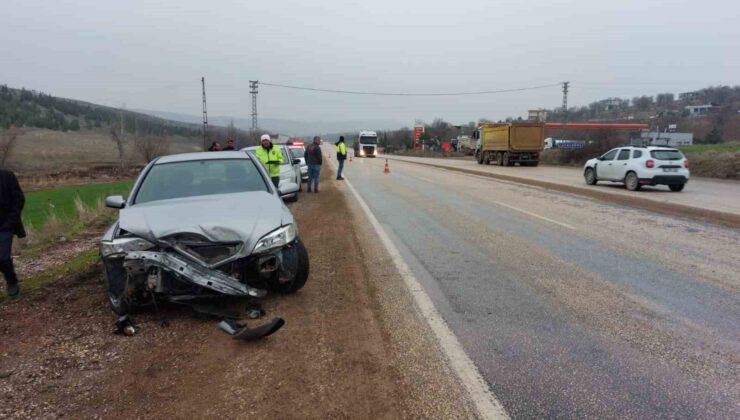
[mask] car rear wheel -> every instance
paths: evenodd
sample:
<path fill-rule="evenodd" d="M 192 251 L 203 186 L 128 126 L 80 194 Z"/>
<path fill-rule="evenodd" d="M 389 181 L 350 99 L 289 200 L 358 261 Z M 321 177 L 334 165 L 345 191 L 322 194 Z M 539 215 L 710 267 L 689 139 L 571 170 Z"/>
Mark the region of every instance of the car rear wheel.
<path fill-rule="evenodd" d="M 283 250 L 281 266 L 279 273 L 279 278 L 272 288 L 275 291 L 286 294 L 293 293 L 301 289 L 306 283 L 309 273 L 309 259 L 307 251 L 304 245 L 300 240 L 296 240 L 292 246 Z"/>
<path fill-rule="evenodd" d="M 669 187 L 671 191 L 678 192 L 682 191 L 684 188 L 685 184 L 670 184 Z"/>
<path fill-rule="evenodd" d="M 635 172 L 630 172 L 626 174 L 625 181 L 624 180 L 625 186 L 626 188 L 631 191 L 636 191 L 640 189 L 641 187 L 639 180 Z"/>
<path fill-rule="evenodd" d="M 585 182 L 589 185 L 593 185 L 597 184 L 598 180 L 597 180 L 595 172 L 593 168 L 587 168 L 584 174 Z"/>

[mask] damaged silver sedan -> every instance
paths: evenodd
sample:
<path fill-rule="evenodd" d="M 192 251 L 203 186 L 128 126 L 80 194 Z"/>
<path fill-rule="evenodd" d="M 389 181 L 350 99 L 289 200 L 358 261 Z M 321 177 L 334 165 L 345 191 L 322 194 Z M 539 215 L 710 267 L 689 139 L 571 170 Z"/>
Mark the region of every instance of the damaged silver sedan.
<path fill-rule="evenodd" d="M 158 299 L 182 302 L 217 296 L 262 297 L 268 290 L 291 294 L 303 287 L 307 279 L 309 270 L 308 253 L 300 240 L 293 216 L 280 197 L 296 193 L 299 185 L 281 185 L 281 190 L 276 189 L 262 166 L 253 155 L 243 152 L 220 152 L 216 153 L 193 153 L 161 157 L 151 162 L 142 172 L 135 184 L 129 197 L 113 196 L 106 199 L 107 207 L 120 209 L 118 221 L 107 230 L 100 243 L 100 253 L 105 269 L 106 291 L 111 308 L 118 315 L 127 314 L 133 306 L 150 303 Z"/>

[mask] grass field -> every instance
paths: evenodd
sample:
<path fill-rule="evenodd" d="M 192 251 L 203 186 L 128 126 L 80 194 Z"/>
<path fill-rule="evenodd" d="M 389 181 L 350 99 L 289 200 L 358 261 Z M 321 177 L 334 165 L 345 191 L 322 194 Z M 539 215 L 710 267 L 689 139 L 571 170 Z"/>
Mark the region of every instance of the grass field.
<path fill-rule="evenodd" d="M 740 143 L 727 143 L 725 144 L 697 144 L 686 146 L 680 146 L 679 149 L 683 152 L 687 154 L 696 154 L 710 152 L 740 152 Z"/>
<path fill-rule="evenodd" d="M 26 193 L 26 202 L 22 216 L 23 221 L 27 228 L 39 230 L 43 228 L 52 213 L 52 211 L 61 222 L 72 220 L 77 216 L 77 209 L 74 198 L 79 197 L 82 202 L 88 206 L 94 207 L 98 201 L 109 195 L 119 194 L 124 195 L 128 194 L 132 185 L 131 180 L 123 182 L 90 184 L 70 186 Z"/>

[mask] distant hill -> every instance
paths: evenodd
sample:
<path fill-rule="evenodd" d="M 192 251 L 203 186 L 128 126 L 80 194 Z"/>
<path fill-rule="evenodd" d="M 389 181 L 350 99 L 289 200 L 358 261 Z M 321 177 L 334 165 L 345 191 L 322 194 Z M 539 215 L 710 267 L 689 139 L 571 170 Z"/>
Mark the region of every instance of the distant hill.
<path fill-rule="evenodd" d="M 324 134 L 346 132 L 352 132 L 364 130 L 378 130 L 395 129 L 404 125 L 398 121 L 379 120 L 316 121 L 308 122 L 270 118 L 259 118 L 260 129 L 273 133 L 307 137 L 319 134 Z M 180 121 L 188 123 L 201 124 L 201 116 L 160 111 L 146 110 L 137 110 L 138 112 L 170 120 Z M 233 121 L 235 127 L 244 130 L 251 130 L 251 119 L 225 116 L 209 116 L 209 124 L 227 126 Z"/>
<path fill-rule="evenodd" d="M 62 98 L 31 90 L 11 88 L 5 85 L 0 85 L 0 127 L 5 128 L 12 126 L 30 128 L 42 128 L 57 131 L 101 130 L 112 124 L 117 124 L 123 116 L 125 131 L 145 135 L 197 137 L 201 135 L 199 125 L 169 120 L 149 115 L 72 99 Z"/>

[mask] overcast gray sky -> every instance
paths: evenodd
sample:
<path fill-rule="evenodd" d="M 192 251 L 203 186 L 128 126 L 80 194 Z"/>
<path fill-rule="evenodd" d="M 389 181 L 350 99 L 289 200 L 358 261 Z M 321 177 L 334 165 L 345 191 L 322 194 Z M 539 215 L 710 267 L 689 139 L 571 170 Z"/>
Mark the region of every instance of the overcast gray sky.
<path fill-rule="evenodd" d="M 486 0 L 428 1 L 421 0 L 219 1 L 0 0 L 0 83 L 50 92 L 55 95 L 112 105 L 200 115 L 200 76 L 206 76 L 209 115 L 249 116 L 249 79 L 321 88 L 373 91 L 421 92 L 493 90 L 572 81 L 570 104 L 581 105 L 604 97 L 686 91 L 712 85 L 740 83 L 740 3 L 736 0 L 673 1 L 641 0 L 490 1 Z M 262 86 L 259 96 L 260 116 L 298 120 L 387 119 L 410 125 L 417 119 L 429 120 L 438 116 L 456 122 L 524 115 L 529 108 L 558 106 L 562 100 L 559 87 L 535 91 L 473 97 L 389 98 L 302 92 Z"/>

